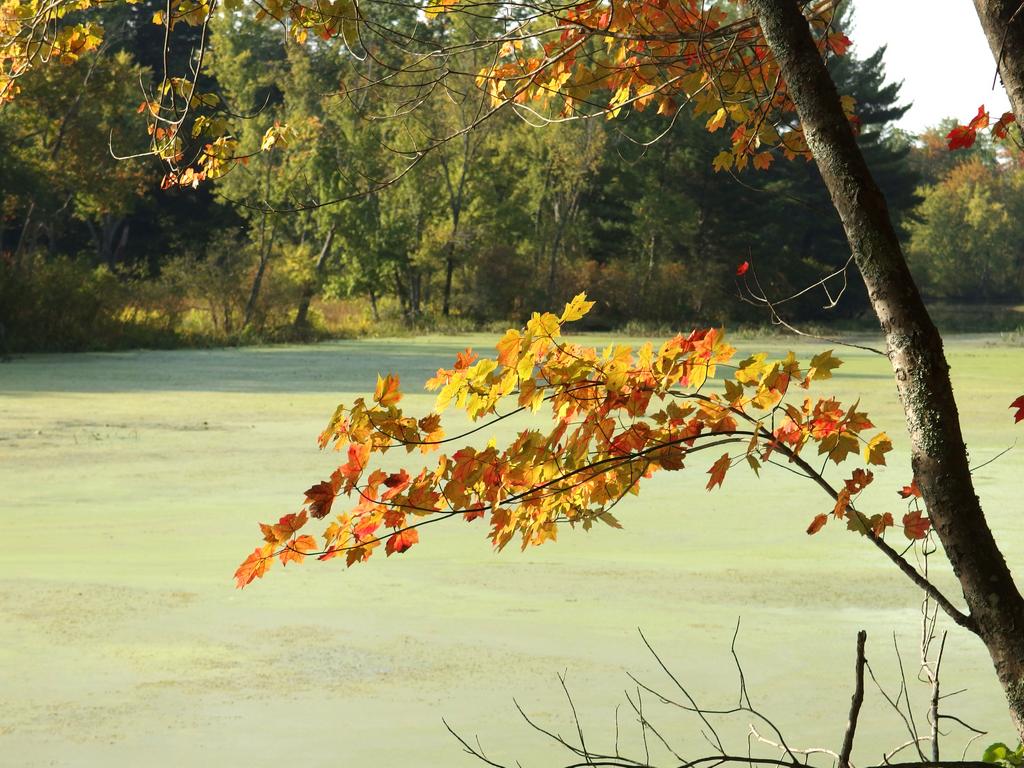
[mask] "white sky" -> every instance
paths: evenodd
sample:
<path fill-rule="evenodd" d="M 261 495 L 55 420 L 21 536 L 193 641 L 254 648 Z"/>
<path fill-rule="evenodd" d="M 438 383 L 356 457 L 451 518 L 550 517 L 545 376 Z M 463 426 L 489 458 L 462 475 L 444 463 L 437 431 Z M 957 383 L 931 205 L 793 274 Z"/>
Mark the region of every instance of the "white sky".
<path fill-rule="evenodd" d="M 911 132 L 937 124 L 943 117 L 956 117 L 963 124 L 976 114 L 979 105 L 984 104 L 995 119 L 1009 108 L 1005 93 L 998 81 L 993 92 L 992 87 L 995 64 L 972 3 L 968 0 L 854 0 L 854 28 L 849 34 L 858 56 L 865 57 L 882 45 L 888 46 L 884 59 L 888 81 L 903 80 L 902 103 L 913 102 L 913 106 L 898 124 Z"/>

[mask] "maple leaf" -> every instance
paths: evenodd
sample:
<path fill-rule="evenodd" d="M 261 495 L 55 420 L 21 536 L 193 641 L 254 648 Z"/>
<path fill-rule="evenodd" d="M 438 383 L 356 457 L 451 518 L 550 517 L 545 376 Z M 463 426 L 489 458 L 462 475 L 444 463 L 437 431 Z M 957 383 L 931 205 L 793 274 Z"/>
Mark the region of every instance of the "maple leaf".
<path fill-rule="evenodd" d="M 980 130 L 988 126 L 989 122 L 989 116 L 983 105 L 979 106 L 977 115 L 973 118 L 968 125 L 968 128 L 975 131 Z"/>
<path fill-rule="evenodd" d="M 848 516 L 847 529 L 866 536 L 870 532 L 877 536 L 882 536 L 887 528 L 893 526 L 893 518 L 890 513 L 878 514 L 872 515 L 870 518 L 861 513 L 857 512 Z"/>
<path fill-rule="evenodd" d="M 859 446 L 856 437 L 848 432 L 835 432 L 821 440 L 819 447 L 819 454 L 828 454 L 828 459 L 832 461 L 836 464 L 842 463 L 848 456 L 856 454 Z"/>
<path fill-rule="evenodd" d="M 279 544 L 285 541 L 295 532 L 300 529 L 306 524 L 308 517 L 304 510 L 297 514 L 288 514 L 280 518 L 279 522 L 274 525 L 259 524 L 264 535 L 264 541 L 273 545 Z"/>
<path fill-rule="evenodd" d="M 913 540 L 924 539 L 931 525 L 931 520 L 923 516 L 921 510 L 915 510 L 904 515 L 903 520 L 904 532 L 907 538 Z"/>
<path fill-rule="evenodd" d="M 1024 395 L 1021 395 L 1012 402 L 1009 407 L 1012 408 L 1017 409 L 1017 413 L 1014 416 L 1015 423 L 1018 423 L 1024 419 Z"/>
<path fill-rule="evenodd" d="M 720 488 L 731 463 L 730 456 L 726 453 L 716 461 L 708 472 L 711 476 L 706 487 L 709 492 L 717 484 Z"/>
<path fill-rule="evenodd" d="M 394 553 L 402 553 L 404 552 L 419 541 L 419 535 L 417 529 L 406 529 L 398 532 L 388 538 L 385 547 L 386 555 L 389 556 Z"/>
<path fill-rule="evenodd" d="M 566 304 L 560 320 L 561 323 L 576 321 L 580 319 L 588 313 L 596 302 L 586 300 L 586 293 L 581 292 L 574 297 L 571 301 Z"/>
<path fill-rule="evenodd" d="M 744 261 L 738 265 L 736 269 L 736 274 L 739 278 L 743 276 L 749 271 L 750 265 L 748 261 Z"/>
<path fill-rule="evenodd" d="M 323 518 L 330 513 L 331 508 L 335 498 L 335 489 L 331 482 L 327 481 L 323 481 L 308 489 L 305 493 L 309 509 L 309 514 L 313 517 L 319 519 Z"/>
<path fill-rule="evenodd" d="M 383 378 L 378 375 L 377 387 L 373 399 L 385 407 L 396 405 L 400 401 L 402 396 L 399 390 L 399 377 L 394 375 L 389 374 Z"/>
<path fill-rule="evenodd" d="M 1008 129 L 1009 125 L 1015 122 L 1016 118 L 1012 112 L 1005 112 L 992 127 L 992 132 L 998 139 L 1005 139 L 1008 135 Z"/>
<path fill-rule="evenodd" d="M 716 173 L 725 170 L 729 170 L 734 165 L 734 155 L 729 150 L 723 150 L 716 155 L 713 160 L 713 167 Z"/>
<path fill-rule="evenodd" d="M 886 512 L 886 513 L 879 515 L 873 515 L 871 520 L 873 532 L 880 537 L 884 533 L 885 529 L 894 525 L 894 520 L 891 513 Z"/>
<path fill-rule="evenodd" d="M 847 488 L 843 488 L 839 493 L 837 497 L 833 511 L 833 515 L 838 519 L 842 519 L 851 501 L 851 491 Z"/>
<path fill-rule="evenodd" d="M 828 521 L 828 515 L 824 514 L 818 514 L 812 521 L 806 531 L 808 535 L 813 535 L 822 529 Z"/>
<path fill-rule="evenodd" d="M 376 544 L 367 543 L 362 545 L 352 547 L 346 551 L 346 563 L 349 568 L 356 563 L 360 562 L 364 562 L 369 559 Z"/>
<path fill-rule="evenodd" d="M 833 33 L 827 37 L 827 44 L 830 49 L 839 56 L 845 55 L 852 42 L 849 37 L 841 33 Z"/>
<path fill-rule="evenodd" d="M 884 454 L 892 450 L 892 444 L 886 433 L 882 432 L 870 440 L 864 451 L 865 460 L 870 464 L 875 465 L 885 465 L 886 462 Z"/>
<path fill-rule="evenodd" d="M 477 360 L 479 356 L 473 352 L 471 348 L 467 348 L 465 351 L 457 353 L 456 362 L 454 366 L 454 370 L 463 370 L 469 367 Z"/>
<path fill-rule="evenodd" d="M 948 133 L 946 137 L 948 141 L 948 150 L 953 151 L 960 149 L 968 149 L 973 146 L 976 140 L 976 132 L 965 126 L 956 126 Z"/>
<path fill-rule="evenodd" d="M 268 543 L 264 547 L 255 549 L 238 568 L 235 572 L 236 587 L 241 589 L 257 578 L 262 578 L 272 563 L 273 545 Z"/>
<path fill-rule="evenodd" d="M 755 169 L 762 170 L 768 170 L 774 161 L 774 156 L 769 152 L 762 152 L 755 155 L 752 163 Z"/>
<path fill-rule="evenodd" d="M 911 484 L 904 487 L 898 491 L 899 496 L 904 499 L 913 497 L 916 498 L 921 498 L 922 494 L 917 484 L 916 478 L 914 478 Z"/>
<path fill-rule="evenodd" d="M 983 105 L 979 107 L 977 115 L 966 126 L 960 125 L 953 128 L 946 136 L 949 150 L 967 149 L 973 146 L 977 137 L 977 131 L 987 127 L 989 123 L 989 116 Z"/>
<path fill-rule="evenodd" d="M 871 483 L 873 479 L 873 473 L 869 470 L 858 468 L 853 471 L 851 478 L 845 481 L 844 486 L 850 493 L 854 495 L 859 493 Z"/>
<path fill-rule="evenodd" d="M 305 559 L 306 553 L 313 551 L 317 549 L 316 541 L 310 535 L 304 535 L 293 539 L 286 544 L 284 549 L 279 553 L 279 558 L 283 566 L 286 566 L 288 562 L 295 562 L 300 563 Z"/>
<path fill-rule="evenodd" d="M 832 371 L 842 365 L 842 361 L 832 356 L 833 350 L 828 350 L 812 357 L 805 381 L 807 382 L 828 379 L 832 377 Z"/>
<path fill-rule="evenodd" d="M 727 115 L 727 110 L 723 107 L 718 109 L 716 113 L 706 122 L 706 130 L 713 133 L 724 126 L 726 121 Z"/>

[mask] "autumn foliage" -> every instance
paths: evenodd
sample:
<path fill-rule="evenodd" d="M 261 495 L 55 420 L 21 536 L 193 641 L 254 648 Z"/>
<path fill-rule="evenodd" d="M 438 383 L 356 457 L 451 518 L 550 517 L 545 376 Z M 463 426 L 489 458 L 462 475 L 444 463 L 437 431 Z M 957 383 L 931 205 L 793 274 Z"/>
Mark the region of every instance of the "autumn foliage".
<path fill-rule="evenodd" d="M 430 19 L 446 13 L 495 22 L 493 34 L 484 35 L 493 49 L 473 62 L 438 68 L 431 57 L 455 55 L 455 50 L 424 48 L 403 67 L 430 92 L 441 69 L 463 70 L 490 101 L 492 109 L 527 106 L 529 113 L 550 120 L 602 114 L 613 118 L 625 109 L 651 109 L 673 118 L 682 108 L 691 108 L 711 132 L 727 129 L 730 145 L 714 158 L 715 170 L 767 169 L 778 156 L 811 158 L 787 87 L 755 21 L 738 13 L 734 3 L 620 1 L 531 4 L 514 24 L 493 7 L 466 0 L 427 0 L 421 11 Z M 233 127 L 238 115 L 225 108 L 217 94 L 200 89 L 202 69 L 191 72 L 166 72 L 138 108 L 148 126 L 151 153 L 168 165 L 163 187 L 192 187 L 227 174 L 235 164 L 248 162 Z M 0 13 L 0 37 L 5 43 L 4 66 L 0 68 L 0 102 L 16 97 L 20 75 L 51 60 L 69 60 L 102 44 L 103 25 L 78 22 L 79 14 L 102 7 L 100 0 L 25 0 L 15 13 Z M 354 57 L 363 58 L 382 24 L 352 0 L 311 5 L 293 0 L 278 0 L 260 5 L 256 20 L 281 24 L 296 44 L 333 42 L 346 46 Z M 805 11 L 822 56 L 844 55 L 852 42 L 836 25 L 837 2 L 808 3 Z M 151 17 L 170 40 L 185 27 L 207 28 L 217 5 L 173 0 Z M 289 125 L 268 126 L 260 152 L 286 146 L 293 137 Z M 857 126 L 853 99 L 844 96 L 843 105 L 849 119 Z M 227 12 L 238 12 L 241 0 L 229 0 L 222 5 Z M 200 69 L 205 61 L 201 51 L 197 56 Z"/>
<path fill-rule="evenodd" d="M 438 392 L 434 411 L 420 417 L 404 413 L 398 377 L 380 376 L 373 397 L 338 407 L 318 441 L 345 457 L 330 478 L 309 487 L 301 509 L 272 524 L 261 524 L 262 541 L 235 572 L 239 588 L 264 575 L 275 560 L 297 563 L 312 555 L 322 562 L 342 557 L 349 566 L 368 560 L 383 542 L 385 555 L 400 554 L 419 542 L 421 527 L 444 519 L 481 520 L 493 548 L 500 550 L 515 538 L 523 548 L 556 540 L 560 528 L 622 527 L 611 510 L 657 471 L 681 471 L 688 463 L 706 467 L 708 491 L 723 485 L 734 466 L 744 465 L 757 474 L 767 464 L 785 464 L 825 489 L 831 498 L 806 531 L 814 534 L 830 520 L 845 520 L 847 528 L 878 541 L 895 522 L 891 513 L 867 515 L 856 509 L 856 499 L 873 478 L 870 466 L 884 465 L 892 443 L 858 407 L 825 397 L 814 400 L 803 395 L 814 383 L 829 379 L 841 362 L 826 350 L 802 365 L 792 353 L 773 361 L 761 352 L 734 363 L 735 352 L 719 329 L 704 329 L 670 339 L 656 349 L 649 342 L 638 349 L 614 344 L 602 350 L 565 341 L 562 327 L 584 316 L 593 304 L 581 293 L 558 314 L 535 313 L 523 329 L 509 331 L 498 341 L 495 356 L 481 358 L 468 349 L 426 382 L 427 389 Z M 524 429 L 505 447 L 463 445 L 450 453 L 441 449 L 487 425 L 526 411 L 537 415 L 547 427 Z M 926 536 L 930 523 L 918 503 L 921 494 L 913 483 L 899 492 L 912 506 L 903 520 L 904 535 L 913 540 Z M 436 456 L 427 467 L 384 471 L 374 462 L 391 449 Z M 441 414 L 454 407 L 481 425 L 455 437 L 446 437 Z M 862 464 L 835 488 L 824 477 L 824 467 L 854 460 Z M 315 536 L 302 532 L 314 519 L 327 521 Z M 336 511 L 339 497 L 345 498 L 345 509 Z"/>
<path fill-rule="evenodd" d="M 968 149 L 974 145 L 977 139 L 978 132 L 990 126 L 990 115 L 982 104 L 975 116 L 965 125 L 957 125 L 946 135 L 949 150 Z M 994 138 L 1002 140 L 1008 138 L 1009 127 L 1015 122 L 1015 116 L 1010 112 L 1005 112 L 991 127 L 991 132 Z"/>

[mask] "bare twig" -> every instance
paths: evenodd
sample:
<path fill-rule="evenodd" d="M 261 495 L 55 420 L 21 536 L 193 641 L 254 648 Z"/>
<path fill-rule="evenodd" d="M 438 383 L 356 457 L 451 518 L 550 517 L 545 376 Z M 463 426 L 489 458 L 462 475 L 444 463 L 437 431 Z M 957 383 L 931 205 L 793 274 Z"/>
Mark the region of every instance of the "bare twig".
<path fill-rule="evenodd" d="M 866 631 L 859 630 L 857 637 L 855 672 L 855 690 L 852 698 L 849 718 L 838 762 L 839 768 L 850 768 L 850 761 L 859 715 L 864 697 L 864 678 Z"/>

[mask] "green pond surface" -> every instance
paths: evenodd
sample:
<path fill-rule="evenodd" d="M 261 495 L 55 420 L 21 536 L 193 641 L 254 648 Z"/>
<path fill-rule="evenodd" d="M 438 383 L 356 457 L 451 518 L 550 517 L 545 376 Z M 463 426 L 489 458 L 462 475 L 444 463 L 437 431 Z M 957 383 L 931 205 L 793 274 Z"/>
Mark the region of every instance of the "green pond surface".
<path fill-rule="evenodd" d="M 626 673 L 678 700 L 682 696 L 645 648 L 638 627 L 698 703 L 720 709 L 736 704 L 737 678 L 729 643 L 742 618 L 737 645 L 751 698 L 796 747 L 839 746 L 849 710 L 856 631 L 868 630 L 868 655 L 880 683 L 895 697 L 901 681 L 894 642 L 901 650 L 919 728 L 923 729 L 928 689 L 916 681 L 921 595 L 864 540 L 834 523 L 812 538 L 803 532 L 814 515 L 832 506 L 818 490 L 781 469 L 763 471 L 760 480 L 737 466 L 715 493 L 703 490 L 712 456 L 695 454 L 687 471 L 658 476 L 616 510 L 625 530 L 562 531 L 557 544 L 493 554 L 480 521 L 429 526 L 409 553 L 346 570 L 338 560 L 279 568 L 244 592 L 234 589 L 232 571 L 260 540 L 257 524 L 298 510 L 305 489 L 328 475 L 340 457 L 316 448 L 316 437 L 338 402 L 372 391 L 377 372 L 397 372 L 410 392 L 467 345 L 484 350 L 494 338 L 466 336 L 224 350 L 28 356 L 0 366 L 0 760 L 2 766 L 476 766 L 441 720 L 500 762 L 552 767 L 575 761 L 523 721 L 514 701 L 537 723 L 576 740 L 576 726 L 557 675 L 564 674 L 589 747 L 611 752 L 618 722 L 620 750 L 643 758 L 643 737 L 627 695 L 637 704 L 637 686 Z M 973 463 L 980 466 L 1019 439 L 1006 405 L 1024 389 L 1024 350 L 977 336 L 950 338 L 947 347 Z M 902 414 L 886 359 L 860 350 L 836 351 L 847 363 L 816 391 L 860 403 L 897 446 L 860 505 L 866 511 L 906 511 L 895 490 L 910 481 Z M 948 622 L 942 690 L 968 689 L 944 702 L 947 710 L 990 732 L 989 742 L 1012 734 L 988 658 L 981 644 Z M 1024 452 L 1013 450 L 976 472 L 977 488 L 1011 567 L 1024 572 L 1024 511 L 1020 500 Z M 865 765 L 907 738 L 903 724 L 870 683 L 855 756 Z M 685 758 L 711 753 L 698 721 L 642 692 L 643 712 Z M 803 359 L 833 344 L 752 339 L 735 342 L 742 352 L 796 350 Z M 735 752 L 745 753 L 749 715 L 730 718 L 721 733 Z M 944 757 L 959 758 L 965 739 L 951 722 Z M 933 559 L 932 576 L 950 595 L 960 598 L 950 575 Z M 427 412 L 433 397 L 410 394 L 407 407 Z M 654 733 L 646 733 L 653 762 L 666 756 Z M 501 442 L 522 424 L 508 424 L 492 433 Z"/>

